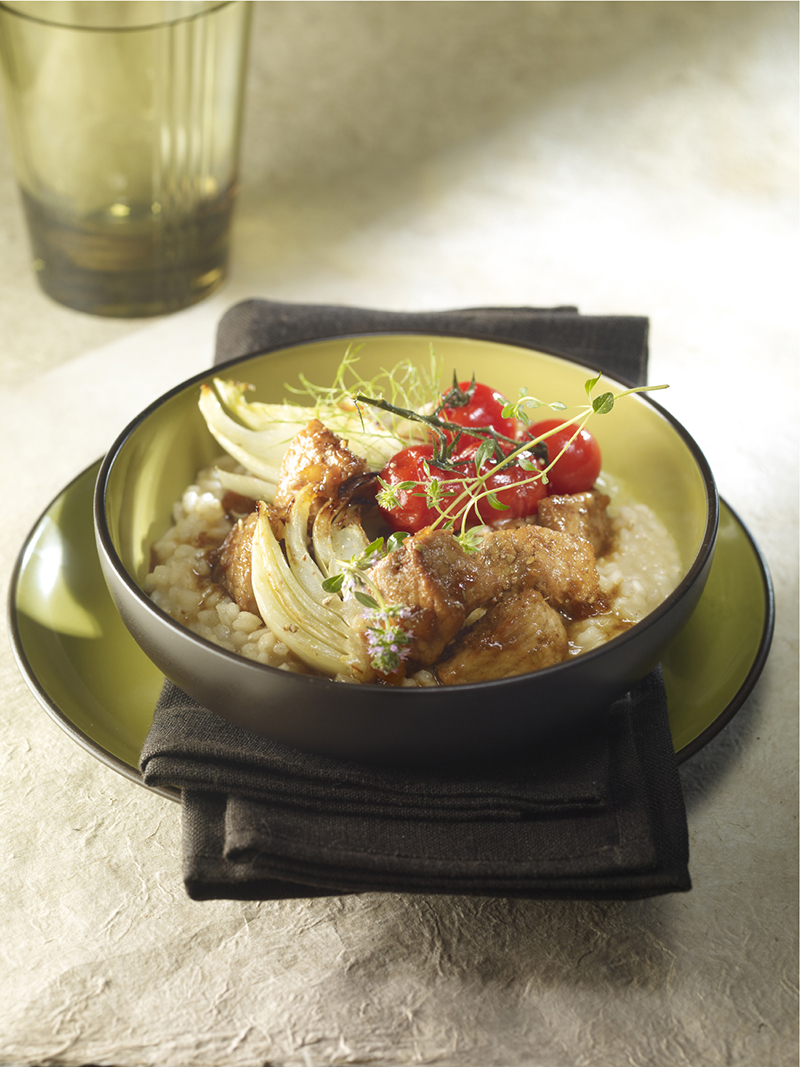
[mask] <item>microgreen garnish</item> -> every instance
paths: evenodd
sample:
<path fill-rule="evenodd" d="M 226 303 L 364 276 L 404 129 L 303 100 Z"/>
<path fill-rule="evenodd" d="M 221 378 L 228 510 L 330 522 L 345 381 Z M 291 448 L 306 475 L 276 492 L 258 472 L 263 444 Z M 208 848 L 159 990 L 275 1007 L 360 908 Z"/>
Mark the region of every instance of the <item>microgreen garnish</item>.
<path fill-rule="evenodd" d="M 594 388 L 597 384 L 602 376 L 602 372 L 598 372 L 598 374 L 593 378 L 588 379 L 584 384 L 584 389 L 588 398 L 591 399 L 591 394 Z"/>
<path fill-rule="evenodd" d="M 484 525 L 480 525 L 462 531 L 455 536 L 463 551 L 468 554 L 473 554 L 479 551 L 485 534 L 486 534 L 489 528 Z"/>
<path fill-rule="evenodd" d="M 567 411 L 567 406 L 559 401 L 546 402 L 529 394 L 526 387 L 520 387 L 519 398 L 516 402 L 507 402 L 502 409 L 502 415 L 506 418 L 513 418 L 526 425 L 530 424 L 530 418 L 527 413 L 527 409 L 537 409 L 541 407 L 548 407 L 554 411 Z"/>
<path fill-rule="evenodd" d="M 376 496 L 376 501 L 378 506 L 386 510 L 392 510 L 400 505 L 400 492 L 412 492 L 416 487 L 417 483 L 412 481 L 403 481 L 391 486 L 384 481 L 379 476 L 377 480 L 380 488 Z"/>
<path fill-rule="evenodd" d="M 357 394 L 364 393 L 388 397 L 389 407 L 382 409 L 398 417 L 389 421 L 388 428 L 394 431 L 398 428 L 398 420 L 409 418 L 406 412 L 433 407 L 440 391 L 441 366 L 432 344 L 430 348 L 430 365 L 426 368 L 409 361 L 402 361 L 390 369 L 382 369 L 369 380 L 359 373 L 358 366 L 363 345 L 350 343 L 347 348 L 330 387 L 313 384 L 303 373 L 298 376 L 302 387 L 284 386 L 292 393 L 310 397 L 317 408 L 326 407 L 352 408 Z"/>
<path fill-rule="evenodd" d="M 490 457 L 494 455 L 495 449 L 495 444 L 491 439 L 486 439 L 481 442 L 475 454 L 474 463 L 476 473 L 479 473 L 484 464 Z"/>
<path fill-rule="evenodd" d="M 612 410 L 615 400 L 614 396 L 611 392 L 607 392 L 592 400 L 592 409 L 595 414 L 607 414 Z"/>

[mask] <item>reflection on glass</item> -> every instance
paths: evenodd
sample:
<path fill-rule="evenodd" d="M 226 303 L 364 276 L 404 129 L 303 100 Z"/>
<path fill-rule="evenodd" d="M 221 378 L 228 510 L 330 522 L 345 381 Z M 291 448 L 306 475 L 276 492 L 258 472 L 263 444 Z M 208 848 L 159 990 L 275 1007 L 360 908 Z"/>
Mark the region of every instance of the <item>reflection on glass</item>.
<path fill-rule="evenodd" d="M 154 315 L 187 306 L 212 292 L 225 276 L 231 215 L 236 192 L 243 91 L 250 12 L 250 3 L 139 2 L 131 3 L 0 3 L 0 62 L 11 143 L 32 245 L 33 265 L 43 290 L 66 306 L 103 315 Z"/>

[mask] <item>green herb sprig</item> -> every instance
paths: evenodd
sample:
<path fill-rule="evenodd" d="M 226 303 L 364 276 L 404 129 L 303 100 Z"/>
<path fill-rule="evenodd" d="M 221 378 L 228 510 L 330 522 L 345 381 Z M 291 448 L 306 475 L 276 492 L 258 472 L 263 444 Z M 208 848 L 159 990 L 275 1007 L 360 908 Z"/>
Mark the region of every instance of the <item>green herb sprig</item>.
<path fill-rule="evenodd" d="M 412 615 L 407 606 L 387 602 L 377 587 L 369 578 L 369 570 L 381 559 L 396 549 L 409 534 L 398 532 L 391 535 L 385 543 L 382 536 L 372 541 L 363 552 L 346 561 L 339 561 L 340 571 L 323 581 L 322 586 L 327 593 L 340 593 L 345 600 L 355 599 L 365 610 L 365 639 L 372 667 L 381 674 L 390 675 L 396 672 L 409 655 L 412 638 L 402 624 Z"/>
<path fill-rule="evenodd" d="M 298 375 L 300 386 L 284 385 L 289 392 L 310 398 L 318 409 L 336 407 L 346 409 L 353 406 L 357 395 L 363 393 L 389 397 L 389 407 L 383 409 L 400 419 L 408 418 L 407 412 L 419 410 L 432 405 L 439 394 L 438 384 L 441 378 L 441 364 L 431 344 L 430 359 L 428 367 L 406 360 L 400 362 L 390 369 L 382 369 L 370 379 L 363 377 L 359 370 L 360 354 L 363 344 L 349 343 L 330 386 L 321 386 L 314 383 L 302 372 Z M 390 428 L 395 428 L 395 419 Z"/>
<path fill-rule="evenodd" d="M 607 391 L 595 397 L 591 396 L 603 374 L 599 373 L 583 383 L 589 404 L 579 406 L 575 414 L 563 420 L 559 426 L 525 442 L 505 437 L 489 427 L 465 427 L 445 421 L 437 414 L 426 414 L 398 408 L 380 397 L 370 397 L 360 393 L 354 397 L 355 402 L 379 408 L 425 424 L 434 434 L 432 463 L 422 463 L 427 480 L 421 492 L 415 482 L 404 482 L 392 487 L 379 478 L 381 487 L 377 499 L 380 506 L 390 509 L 399 503 L 398 492 L 403 491 L 425 497 L 427 506 L 440 512 L 432 525 L 453 529 L 460 516 L 462 534 L 466 531 L 469 515 L 477 513 L 477 505 L 485 499 L 495 511 L 509 510 L 485 484 L 497 471 L 515 463 L 531 475 L 517 483 L 520 487 L 540 481 L 547 485 L 549 473 L 593 415 L 605 415 L 611 412 L 616 402 L 625 396 L 668 388 L 664 385 L 634 387 L 615 394 Z M 567 405 L 559 401 L 543 401 L 522 388 L 517 401 L 504 404 L 501 414 L 505 418 L 514 418 L 526 425 L 532 423 L 528 411 L 545 407 L 558 412 L 569 411 Z M 465 431 L 470 436 L 483 438 L 473 458 L 466 462 L 457 455 L 458 439 Z M 574 426 L 574 432 L 554 458 L 549 460 L 547 440 L 565 426 Z M 463 476 L 445 480 L 431 474 L 431 466 Z M 469 390 L 461 390 L 456 386 L 458 392 L 467 404 Z M 497 461 L 486 470 L 481 470 L 491 457 Z M 509 451 L 502 449 L 502 442 L 515 446 Z M 474 466 L 474 474 L 467 473 L 466 463 Z M 442 401 L 437 410 L 450 405 Z M 455 396 L 452 389 L 446 399 Z"/>

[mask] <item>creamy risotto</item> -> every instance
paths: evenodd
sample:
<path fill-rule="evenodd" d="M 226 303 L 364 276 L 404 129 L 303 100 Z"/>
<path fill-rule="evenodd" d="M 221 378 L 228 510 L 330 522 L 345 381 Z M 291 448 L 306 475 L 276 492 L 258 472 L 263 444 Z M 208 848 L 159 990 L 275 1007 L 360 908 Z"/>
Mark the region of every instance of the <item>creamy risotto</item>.
<path fill-rule="evenodd" d="M 232 469 L 233 463 L 227 456 L 219 461 L 218 467 L 202 470 L 174 507 L 173 524 L 152 547 L 152 565 L 145 584 L 146 592 L 169 616 L 216 645 L 272 667 L 302 673 L 311 671 L 256 614 L 240 609 L 212 574 L 212 552 L 221 545 L 233 525 L 222 504 L 225 493 L 217 469 Z M 570 655 L 574 656 L 594 648 L 637 623 L 662 602 L 676 586 L 682 574 L 678 550 L 668 531 L 647 506 L 626 499 L 619 487 L 604 481 L 601 488 L 612 498 L 608 511 L 612 534 L 611 548 L 596 561 L 601 588 L 609 603 L 609 611 L 583 620 L 566 622 Z M 436 685 L 431 672 L 423 670 L 402 682 L 406 685 Z"/>

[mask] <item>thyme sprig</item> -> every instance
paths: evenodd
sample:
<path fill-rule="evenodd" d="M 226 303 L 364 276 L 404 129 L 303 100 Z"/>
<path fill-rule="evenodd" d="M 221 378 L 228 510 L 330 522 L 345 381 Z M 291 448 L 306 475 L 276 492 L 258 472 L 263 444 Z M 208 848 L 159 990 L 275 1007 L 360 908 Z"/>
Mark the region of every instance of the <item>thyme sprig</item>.
<path fill-rule="evenodd" d="M 326 592 L 341 594 L 344 600 L 356 600 L 364 609 L 364 636 L 372 667 L 381 674 L 390 675 L 396 672 L 410 653 L 411 637 L 402 624 L 412 615 L 410 609 L 404 605 L 388 603 L 378 588 L 370 579 L 369 570 L 383 557 L 396 549 L 409 534 L 401 532 L 391 535 L 385 543 L 381 536 L 370 543 L 364 551 L 348 560 L 338 560 L 340 571 L 323 581 L 322 586 Z"/>
<path fill-rule="evenodd" d="M 490 427 L 464 427 L 442 419 L 438 413 L 455 398 L 460 403 L 468 404 L 469 390 L 461 390 L 454 379 L 454 387 L 432 414 L 399 409 L 383 399 L 359 394 L 354 397 L 355 403 L 377 407 L 427 425 L 435 436 L 431 463 L 423 462 L 426 483 L 422 489 L 414 482 L 403 482 L 391 487 L 380 478 L 381 489 L 377 497 L 379 505 L 389 509 L 399 504 L 401 491 L 425 497 L 427 506 L 440 513 L 431 525 L 454 529 L 459 518 L 462 536 L 466 531 L 470 515 L 478 515 L 478 504 L 485 499 L 494 510 L 503 511 L 509 509 L 486 484 L 498 470 L 516 464 L 531 475 L 515 483 L 521 488 L 540 480 L 547 485 L 549 473 L 593 415 L 604 415 L 611 412 L 616 402 L 625 396 L 669 388 L 665 385 L 632 387 L 616 394 L 607 391 L 595 397 L 591 396 L 603 374 L 599 373 L 583 383 L 589 404 L 579 406 L 575 414 L 563 418 L 558 427 L 526 441 L 506 437 Z M 504 418 L 514 418 L 527 426 L 532 422 L 528 411 L 546 407 L 558 412 L 568 412 L 568 406 L 559 401 L 542 401 L 523 387 L 517 400 L 504 405 L 501 413 Z M 469 458 L 475 473 L 467 473 L 464 459 L 458 455 L 458 442 L 463 433 L 483 439 L 474 456 Z M 565 427 L 573 425 L 574 431 L 555 457 L 549 459 L 547 440 Z M 449 479 L 442 479 L 431 473 L 431 466 L 457 475 Z M 484 469 L 490 457 L 497 462 Z"/>
<path fill-rule="evenodd" d="M 519 453 L 528 453 L 541 459 L 547 459 L 546 445 L 542 450 L 535 441 L 525 442 L 521 448 L 519 440 L 500 433 L 492 427 L 466 426 L 451 422 L 434 413 L 430 414 L 400 407 L 380 397 L 371 397 L 359 392 L 353 398 L 356 405 L 363 404 L 424 425 L 432 432 L 433 464 L 443 470 L 458 470 L 459 447 L 463 436 L 480 439 L 481 443 L 475 458 L 480 467 L 493 455 L 499 463 L 508 456 L 508 448 L 503 449 L 503 444 L 516 448 Z"/>
<path fill-rule="evenodd" d="M 629 395 L 662 390 L 670 387 L 665 384 L 633 387 L 616 394 L 607 391 L 596 397 L 592 398 L 591 394 L 602 376 L 602 371 L 584 383 L 584 390 L 591 404 L 579 407 L 578 413 L 569 419 L 565 419 L 565 423 L 574 423 L 581 419 L 587 419 L 593 414 L 609 414 L 617 401 Z M 525 386 L 519 389 L 519 399 L 515 402 L 506 404 L 502 409 L 502 416 L 514 418 L 529 425 L 531 420 L 527 410 L 548 407 L 555 411 L 568 411 L 567 405 L 561 402 L 544 401 L 530 394 Z"/>

